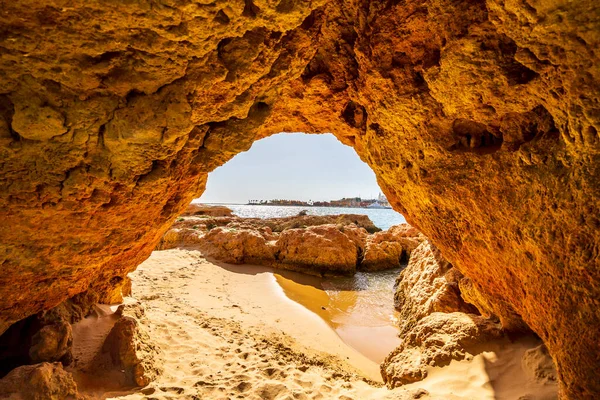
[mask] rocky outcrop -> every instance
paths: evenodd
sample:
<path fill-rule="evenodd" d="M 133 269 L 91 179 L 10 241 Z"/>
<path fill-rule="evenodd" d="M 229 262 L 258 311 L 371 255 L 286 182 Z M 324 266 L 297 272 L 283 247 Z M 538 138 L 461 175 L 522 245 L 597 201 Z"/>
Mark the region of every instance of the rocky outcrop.
<path fill-rule="evenodd" d="M 543 339 L 557 363 L 563 396 L 573 398 L 598 397 L 600 386 L 596 373 L 600 356 L 596 333 L 600 327 L 600 256 L 598 249 L 600 202 L 600 138 L 598 49 L 600 12 L 597 1 L 557 2 L 416 0 L 372 2 L 360 0 L 190 2 L 171 3 L 74 1 L 4 1 L 0 43 L 0 252 L 0 332 L 30 315 L 49 309 L 87 289 L 101 294 L 111 289 L 113 277 L 123 277 L 149 255 L 178 214 L 204 190 L 207 174 L 261 138 L 285 131 L 332 132 L 370 165 L 390 203 L 439 247 L 446 258 L 488 298 L 498 300 L 495 314 L 502 320 L 517 315 Z"/>
<path fill-rule="evenodd" d="M 245 218 L 234 216 L 215 217 L 209 216 L 189 216 L 184 214 L 178 218 L 163 236 L 157 246 L 158 251 L 179 246 L 192 245 L 199 243 L 198 239 L 206 232 L 217 227 L 227 227 L 233 229 L 245 229 L 258 230 L 270 240 L 276 240 L 278 234 L 288 229 L 303 228 L 328 224 L 334 224 L 340 227 L 357 226 L 371 233 L 380 231 L 366 215 L 346 214 L 321 216 L 313 215 L 307 215 L 265 219 L 257 218 Z"/>
<path fill-rule="evenodd" d="M 130 384 L 137 386 L 147 386 L 162 370 L 161 363 L 159 359 L 159 350 L 139 323 L 138 320 L 143 317 L 144 311 L 140 304 L 134 304 L 132 305 L 121 305 L 117 311 L 120 316 L 108 335 L 102 347 L 102 351 L 109 354 L 114 365 L 116 366 L 126 374 Z"/>
<path fill-rule="evenodd" d="M 402 224 L 391 227 L 386 231 L 376 233 L 370 236 L 367 240 L 363 257 L 361 262 L 360 269 L 368 271 L 374 271 L 399 267 L 401 263 L 407 263 L 412 252 L 425 238 L 419 231 L 407 224 Z"/>
<path fill-rule="evenodd" d="M 435 312 L 419 320 L 409 333 L 403 336 L 402 344 L 386 357 L 381 366 L 382 376 L 388 387 L 392 388 L 422 380 L 427 376 L 427 369 L 431 367 L 448 365 L 452 360 L 461 360 L 470 355 L 478 354 L 485 343 L 503 337 L 500 325 L 480 316 L 458 312 L 450 313 Z"/>
<path fill-rule="evenodd" d="M 89 303 L 98 299 L 97 295 L 86 293 L 82 293 L 64 302 L 59 306 L 29 317 L 14 324 L 0 336 L 0 377 L 4 376 L 13 369 L 21 365 L 60 361 L 65 367 L 72 362 L 72 353 L 73 337 L 71 323 L 78 321 L 90 312 L 94 303 Z"/>
<path fill-rule="evenodd" d="M 199 228 L 171 228 L 162 236 L 156 247 L 156 250 L 166 250 L 179 247 L 195 246 L 202 242 L 203 237 L 203 233 L 195 230 Z"/>
<path fill-rule="evenodd" d="M 360 264 L 369 235 L 367 229 L 373 232 L 378 230 L 366 215 L 343 214 L 326 216 L 310 216 L 304 215 L 293 217 L 261 219 L 232 217 L 214 218 L 200 218 L 184 216 L 178 219 L 170 230 L 164 234 L 156 249 L 163 250 L 176 247 L 194 247 L 202 250 L 204 255 L 218 261 L 236 264 L 248 263 L 257 264 L 315 274 L 353 274 L 356 270 L 356 266 Z M 382 268 L 395 268 L 397 264 L 387 264 Z M 405 240 L 399 236 L 397 240 Z"/>
<path fill-rule="evenodd" d="M 243 229 L 218 227 L 211 230 L 202 237 L 199 247 L 205 256 L 213 258 L 224 262 L 236 264 L 248 263 L 268 265 L 275 260 L 275 250 L 274 245 L 268 242 L 268 237 L 257 229 Z"/>
<path fill-rule="evenodd" d="M 305 216 L 265 219 L 229 217 L 213 219 L 209 218 L 180 217 L 170 230 L 166 232 L 157 246 L 157 251 L 177 247 L 190 247 L 200 249 L 204 255 L 218 261 L 236 264 L 256 264 L 320 275 L 325 274 L 353 274 L 361 261 L 369 234 L 364 227 L 372 229 L 374 225 L 366 215 L 333 215 L 329 216 Z M 392 264 L 386 268 L 393 268 L 398 265 Z M 332 220 L 338 224 L 331 224 Z"/>
<path fill-rule="evenodd" d="M 52 400 L 79 399 L 76 382 L 75 383 L 71 374 L 65 371 L 60 363 L 41 363 L 39 364 L 22 366 L 15 369 L 6 376 L 0 380 L 0 397 L 5 398 L 14 398 L 16 395 L 25 400 Z"/>
<path fill-rule="evenodd" d="M 289 229 L 282 232 L 276 244 L 277 265 L 283 268 L 307 273 L 328 274 L 353 274 L 357 269 L 359 249 L 356 243 L 335 225 L 320 225 L 309 227 L 305 229 Z"/>
<path fill-rule="evenodd" d="M 191 203 L 182 214 L 184 216 L 205 216 L 222 217 L 226 217 L 233 216 L 232 210 L 227 207 L 223 206 L 212 206 L 201 204 Z"/>
<path fill-rule="evenodd" d="M 458 283 L 462 276 L 450 263 L 443 258 L 439 250 L 430 241 L 426 240 L 415 249 L 407 267 L 401 272 L 396 282 L 394 297 L 394 304 L 399 313 L 398 320 L 401 338 L 405 335 L 423 318 L 435 312 L 448 313 L 459 312 L 477 314 L 478 310 L 473 306 L 465 302 L 461 296 Z"/>
<path fill-rule="evenodd" d="M 260 225 L 265 223 L 275 232 L 282 232 L 288 229 L 303 228 L 322 225 L 331 224 L 339 226 L 356 226 L 364 229 L 369 233 L 374 233 L 382 230 L 375 226 L 368 216 L 357 214 L 340 214 L 338 215 L 327 215 L 323 216 L 315 215 L 302 215 L 290 217 L 278 218 L 274 218 L 258 221 Z"/>
<path fill-rule="evenodd" d="M 427 376 L 427 368 L 448 365 L 451 360 L 460 360 L 480 353 L 496 339 L 504 337 L 506 329 L 497 319 L 490 316 L 480 316 L 477 307 L 464 301 L 459 284 L 465 277 L 445 259 L 438 248 L 425 238 L 413 251 L 407 267 L 401 272 L 396 281 L 394 299 L 395 306 L 399 313 L 398 317 L 399 333 L 402 342 L 393 352 L 389 354 L 381 365 L 382 376 L 387 385 L 391 388 L 422 380 Z"/>

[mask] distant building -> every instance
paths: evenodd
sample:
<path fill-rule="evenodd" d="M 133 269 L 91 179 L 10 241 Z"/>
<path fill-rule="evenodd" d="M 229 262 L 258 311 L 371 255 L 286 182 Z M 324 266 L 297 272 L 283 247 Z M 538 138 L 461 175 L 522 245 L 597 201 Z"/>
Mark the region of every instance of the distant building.
<path fill-rule="evenodd" d="M 378 197 L 378 203 L 380 204 L 385 208 L 390 208 L 391 206 L 385 195 L 384 196 L 381 192 Z"/>
<path fill-rule="evenodd" d="M 381 209 L 386 208 L 377 201 L 374 201 L 374 202 L 367 206 L 367 208 L 372 208 Z"/>

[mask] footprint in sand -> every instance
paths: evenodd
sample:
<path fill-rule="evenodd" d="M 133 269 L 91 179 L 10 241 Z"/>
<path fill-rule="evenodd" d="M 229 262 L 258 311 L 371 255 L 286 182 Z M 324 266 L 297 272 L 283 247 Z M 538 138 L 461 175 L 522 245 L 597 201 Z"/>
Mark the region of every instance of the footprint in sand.
<path fill-rule="evenodd" d="M 233 389 L 235 389 L 241 393 L 248 391 L 252 386 L 252 384 L 248 382 L 245 381 L 240 383 Z"/>
<path fill-rule="evenodd" d="M 272 400 L 276 398 L 281 394 L 287 391 L 287 387 L 282 384 L 274 384 L 268 383 L 263 385 L 258 389 L 257 393 L 260 398 L 264 400 Z"/>

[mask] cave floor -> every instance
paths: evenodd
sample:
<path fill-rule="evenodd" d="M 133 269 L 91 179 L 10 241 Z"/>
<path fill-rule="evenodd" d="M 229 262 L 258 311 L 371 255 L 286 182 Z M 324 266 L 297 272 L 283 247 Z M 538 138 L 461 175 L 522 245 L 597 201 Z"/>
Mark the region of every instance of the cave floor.
<path fill-rule="evenodd" d="M 118 387 L 119 378 L 113 375 L 102 377 L 76 375 L 80 393 L 95 398 L 117 398 L 128 399 L 149 398 L 234 399 L 405 399 L 420 398 L 443 399 L 491 399 L 500 398 L 494 376 L 486 367 L 496 354 L 475 356 L 471 361 L 455 362 L 445 368 L 433 368 L 427 380 L 390 391 L 382 385 L 378 365 L 344 343 L 331 327 L 318 316 L 285 296 L 271 272 L 259 266 L 237 266 L 207 261 L 197 250 L 173 249 L 164 251 L 157 251 L 132 274 L 133 296 L 125 301 L 141 301 L 145 308 L 145 317 L 140 321 L 153 342 L 160 347 L 162 374 L 145 389 Z M 522 352 L 526 348 L 512 346 L 511 352 Z M 500 370 L 510 368 L 509 362 L 499 364 Z M 527 392 L 517 386 L 519 396 Z"/>

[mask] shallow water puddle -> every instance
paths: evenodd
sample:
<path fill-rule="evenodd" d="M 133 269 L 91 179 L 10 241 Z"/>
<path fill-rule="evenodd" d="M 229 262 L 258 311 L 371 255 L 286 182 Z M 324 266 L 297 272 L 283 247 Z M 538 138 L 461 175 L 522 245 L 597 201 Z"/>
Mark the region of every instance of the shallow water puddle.
<path fill-rule="evenodd" d="M 277 271 L 274 276 L 288 298 L 302 305 L 318 315 L 330 325 L 344 342 L 376 363 L 380 363 L 400 342 L 396 325 L 397 314 L 393 305 L 393 284 L 401 268 L 399 268 L 380 272 L 359 272 L 351 277 L 327 277 L 321 278 L 288 271 Z"/>

